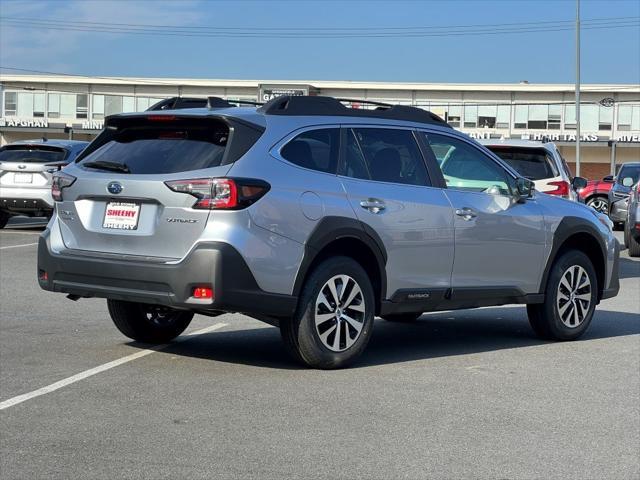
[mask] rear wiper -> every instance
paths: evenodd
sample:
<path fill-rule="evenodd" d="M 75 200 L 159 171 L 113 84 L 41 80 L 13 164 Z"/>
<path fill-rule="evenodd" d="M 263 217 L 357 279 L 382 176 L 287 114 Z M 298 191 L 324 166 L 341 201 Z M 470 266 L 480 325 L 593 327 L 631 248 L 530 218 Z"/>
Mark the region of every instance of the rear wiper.
<path fill-rule="evenodd" d="M 114 162 L 98 160 L 97 161 L 87 162 L 80 164 L 86 167 L 104 170 L 121 172 L 126 173 L 131 173 L 129 167 L 125 164 L 117 162 Z"/>

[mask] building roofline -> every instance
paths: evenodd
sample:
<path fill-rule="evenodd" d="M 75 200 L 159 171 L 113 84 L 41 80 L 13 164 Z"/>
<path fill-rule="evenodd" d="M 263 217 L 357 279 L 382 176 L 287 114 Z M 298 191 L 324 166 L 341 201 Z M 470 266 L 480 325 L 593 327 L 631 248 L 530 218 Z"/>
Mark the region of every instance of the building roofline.
<path fill-rule="evenodd" d="M 179 86 L 188 87 L 234 87 L 257 88 L 262 84 L 278 86 L 307 85 L 320 89 L 401 90 L 434 91 L 489 91 L 554 92 L 574 92 L 575 84 L 498 83 L 430 83 L 408 82 L 389 82 L 306 80 L 249 80 L 215 79 L 160 78 L 138 77 L 99 77 L 64 75 L 14 75 L 0 74 L 0 83 L 52 83 L 110 85 L 163 86 L 175 87 Z M 580 90 L 584 92 L 615 92 L 640 93 L 640 85 L 634 84 L 583 84 Z"/>

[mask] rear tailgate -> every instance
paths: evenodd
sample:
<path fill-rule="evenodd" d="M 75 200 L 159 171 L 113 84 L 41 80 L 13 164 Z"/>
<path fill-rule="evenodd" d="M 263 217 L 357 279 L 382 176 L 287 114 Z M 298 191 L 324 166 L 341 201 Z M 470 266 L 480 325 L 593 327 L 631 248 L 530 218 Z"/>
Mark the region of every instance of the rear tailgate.
<path fill-rule="evenodd" d="M 71 185 L 62 190 L 63 199 L 57 206 L 63 240 L 67 248 L 100 253 L 178 259 L 184 257 L 200 237 L 212 212 L 208 209 L 194 207 L 198 199 L 195 194 L 173 191 L 165 182 L 180 180 L 220 177 L 225 176 L 231 167 L 228 154 L 231 147 L 229 140 L 234 127 L 219 118 L 166 116 L 161 120 L 148 120 L 156 116 L 111 119 L 106 131 L 83 153 L 79 161 L 66 168 L 64 173 L 77 178 Z"/>

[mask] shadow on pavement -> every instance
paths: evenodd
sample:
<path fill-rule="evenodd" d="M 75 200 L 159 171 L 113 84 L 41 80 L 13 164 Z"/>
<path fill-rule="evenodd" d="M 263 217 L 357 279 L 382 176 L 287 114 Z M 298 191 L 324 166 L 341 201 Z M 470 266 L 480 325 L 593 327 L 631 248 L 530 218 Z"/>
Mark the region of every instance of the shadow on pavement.
<path fill-rule="evenodd" d="M 619 273 L 619 277 L 622 281 L 622 279 L 631 278 L 635 278 L 640 277 L 640 261 L 620 256 Z"/>
<path fill-rule="evenodd" d="M 548 343 L 537 339 L 529 327 L 524 308 L 497 309 L 426 314 L 416 324 L 396 324 L 376 319 L 373 337 L 361 358 L 354 364 L 354 368 L 457 355 L 462 355 L 513 348 L 541 345 Z M 256 328 L 254 329 L 204 334 L 185 342 L 177 343 L 163 350 L 167 353 L 222 362 L 280 369 L 297 369 L 302 368 L 288 356 L 276 328 Z M 637 314 L 609 311 L 597 311 L 592 325 L 580 341 L 640 334 L 640 318 Z"/>

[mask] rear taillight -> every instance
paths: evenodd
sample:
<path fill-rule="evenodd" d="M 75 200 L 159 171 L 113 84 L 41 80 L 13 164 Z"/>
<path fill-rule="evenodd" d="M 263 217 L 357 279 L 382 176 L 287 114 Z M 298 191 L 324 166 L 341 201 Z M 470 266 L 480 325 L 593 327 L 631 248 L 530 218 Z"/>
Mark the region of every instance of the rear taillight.
<path fill-rule="evenodd" d="M 191 208 L 198 209 L 242 209 L 252 204 L 268 192 L 270 188 L 269 184 L 261 180 L 230 178 L 211 178 L 207 179 L 195 179 L 168 181 L 164 183 L 173 191 L 193 195 L 197 200 Z"/>
<path fill-rule="evenodd" d="M 63 200 L 62 190 L 72 185 L 76 180 L 76 178 L 70 175 L 63 173 L 58 173 L 53 176 L 52 183 L 51 191 L 53 200 L 58 202 Z"/>
<path fill-rule="evenodd" d="M 565 197 L 569 197 L 570 186 L 568 182 L 564 181 L 553 181 L 548 183 L 548 185 L 557 187 L 555 188 L 557 189 L 544 192 L 544 193 L 554 195 Z"/>

